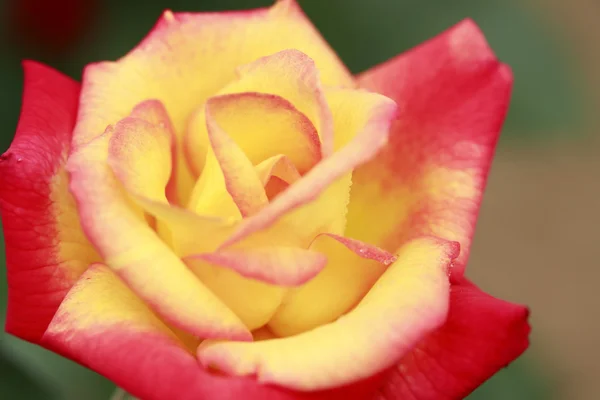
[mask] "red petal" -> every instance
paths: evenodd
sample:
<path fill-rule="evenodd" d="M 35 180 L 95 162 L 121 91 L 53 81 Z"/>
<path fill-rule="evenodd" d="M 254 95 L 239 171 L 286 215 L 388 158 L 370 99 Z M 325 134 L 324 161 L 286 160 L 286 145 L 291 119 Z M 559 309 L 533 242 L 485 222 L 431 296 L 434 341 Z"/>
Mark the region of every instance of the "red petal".
<path fill-rule="evenodd" d="M 508 105 L 512 79 L 508 67 L 498 62 L 477 26 L 469 19 L 424 44 L 368 71 L 357 78 L 361 86 L 388 96 L 397 102 L 400 111 L 398 120 L 392 125 L 389 144 L 381 154 L 355 171 L 349 207 L 347 235 L 392 251 L 411 238 L 421 235 L 433 235 L 460 242 L 461 251 L 455 270 L 461 273 L 468 258 L 470 245 L 484 187 L 496 144 Z"/>
<path fill-rule="evenodd" d="M 64 301 L 44 336 L 42 344 L 102 374 L 134 396 L 147 400 L 162 400 L 167 399 L 190 400 L 206 399 L 215 400 L 247 399 L 252 400 L 362 400 L 370 398 L 381 384 L 381 375 L 346 386 L 320 392 L 302 393 L 262 384 L 251 378 L 229 378 L 206 371 L 175 337 L 108 267 L 96 263 L 82 277 Z"/>
<path fill-rule="evenodd" d="M 528 336 L 530 328 L 527 322 L 528 312 L 527 308 L 497 299 L 483 292 L 465 278 L 459 278 L 459 282 L 452 287 L 448 319 L 444 326 L 424 340 L 399 364 L 381 390 L 379 400 L 425 400 L 460 399 L 466 396 L 500 369 L 505 367 L 522 353 L 528 346 Z"/>
<path fill-rule="evenodd" d="M 66 175 L 64 168 L 78 105 L 79 87 L 78 83 L 48 67 L 32 62 L 24 62 L 25 82 L 22 110 L 15 138 L 9 150 L 0 157 L 0 204 L 5 240 L 9 291 L 6 330 L 10 333 L 34 342 L 39 340 L 66 293 L 90 262 L 98 259 L 96 254 L 81 231 L 73 200 L 68 192 Z"/>

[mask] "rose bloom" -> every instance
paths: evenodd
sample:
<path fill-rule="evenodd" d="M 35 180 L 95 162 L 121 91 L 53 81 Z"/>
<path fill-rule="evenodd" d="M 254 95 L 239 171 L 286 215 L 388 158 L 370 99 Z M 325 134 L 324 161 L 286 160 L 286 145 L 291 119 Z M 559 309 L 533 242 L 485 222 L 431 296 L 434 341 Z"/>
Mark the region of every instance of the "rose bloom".
<path fill-rule="evenodd" d="M 0 194 L 8 270 L 9 298 L 6 331 L 64 355 L 104 375 L 131 394 L 144 399 L 459 399 L 526 350 L 529 329 L 526 308 L 490 297 L 467 280 L 464 273 L 482 193 L 509 99 L 512 80 L 510 69 L 495 58 L 474 22 L 467 20 L 422 45 L 354 77 L 350 74 L 293 0 L 281 0 L 270 8 L 222 13 L 165 13 L 149 35 L 121 60 L 87 65 L 80 84 L 41 64 L 26 61 L 22 112 L 14 142 L 0 160 Z"/>

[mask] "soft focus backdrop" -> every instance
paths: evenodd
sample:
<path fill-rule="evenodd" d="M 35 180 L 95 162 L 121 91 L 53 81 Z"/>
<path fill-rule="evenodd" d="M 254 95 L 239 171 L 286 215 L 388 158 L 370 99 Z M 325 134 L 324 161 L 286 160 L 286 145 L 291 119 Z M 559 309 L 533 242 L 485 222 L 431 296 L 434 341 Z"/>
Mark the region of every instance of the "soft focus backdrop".
<path fill-rule="evenodd" d="M 597 379 L 600 374 L 598 342 L 600 331 L 598 283 L 600 279 L 600 205 L 597 199 L 600 194 L 600 137 L 597 133 L 600 85 L 600 24 L 600 3 L 594 0 L 299 0 L 303 8 L 352 71 L 359 72 L 406 50 L 469 16 L 481 27 L 499 57 L 512 66 L 516 78 L 512 105 L 489 180 L 468 272 L 473 280 L 494 295 L 529 305 L 532 310 L 532 345 L 525 355 L 470 396 L 470 400 L 530 399 L 591 400 L 600 398 Z M 249 8 L 271 4 L 266 0 L 0 0 L 0 154 L 9 146 L 18 120 L 22 82 L 21 59 L 39 59 L 79 80 L 84 64 L 99 60 L 115 60 L 133 47 L 153 25 L 163 10 L 209 10 Z M 46 351 L 0 333 L 0 399 L 107 400 L 114 387 L 98 375 Z M 0 237 L 0 321 L 3 325 L 6 300 L 3 246 Z"/>

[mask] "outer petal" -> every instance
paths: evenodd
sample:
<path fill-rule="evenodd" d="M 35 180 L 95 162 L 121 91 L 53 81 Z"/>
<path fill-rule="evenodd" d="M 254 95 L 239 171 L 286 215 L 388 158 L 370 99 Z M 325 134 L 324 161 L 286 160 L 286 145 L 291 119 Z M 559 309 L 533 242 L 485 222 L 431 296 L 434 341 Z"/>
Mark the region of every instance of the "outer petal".
<path fill-rule="evenodd" d="M 313 393 L 300 393 L 261 384 L 252 379 L 240 378 L 229 378 L 212 374 L 202 368 L 195 359 L 166 327 L 107 267 L 97 264 L 87 271 L 65 300 L 43 338 L 43 344 L 81 363 L 102 374 L 133 395 L 146 400 L 162 400 L 166 399 L 193 400 L 203 399 L 226 400 L 237 399 L 264 400 L 356 400 L 368 398 L 374 394 L 381 381 L 380 377 L 360 382 L 348 387 Z"/>
<path fill-rule="evenodd" d="M 0 207 L 5 238 L 9 292 L 6 330 L 27 340 L 37 341 L 45 330 L 60 303 L 73 283 L 91 262 L 98 260 L 98 256 L 81 231 L 74 202 L 68 191 L 67 175 L 64 169 L 76 113 L 80 85 L 65 76 L 40 64 L 26 61 L 23 107 L 15 138 L 9 150 L 0 157 Z"/>
<path fill-rule="evenodd" d="M 101 134 L 107 125 L 117 121 L 128 115 L 133 106 L 149 98 L 157 98 L 165 104 L 178 135 L 180 144 L 187 120 L 194 109 L 235 77 L 235 68 L 264 56 L 289 48 L 297 49 L 314 59 L 320 72 L 323 83 L 333 85 L 353 85 L 353 78 L 302 12 L 294 0 L 282 0 L 270 8 L 239 12 L 205 13 L 172 13 L 167 11 L 149 35 L 130 53 L 115 63 L 106 62 L 88 66 L 84 73 L 81 109 L 74 140 L 78 146 Z M 179 162 L 182 194 L 190 193 L 192 183 L 184 163 Z"/>
<path fill-rule="evenodd" d="M 416 235 L 429 234 L 460 241 L 462 250 L 457 265 L 458 273 L 462 271 L 467 260 L 472 236 L 484 186 L 498 136 L 507 109 L 512 80 L 509 69 L 497 61 L 479 30 L 472 21 L 466 20 L 438 37 L 359 76 L 359 82 L 362 87 L 377 91 L 394 99 L 402 111 L 400 118 L 393 125 L 389 143 L 383 152 L 370 162 L 355 171 L 348 217 L 347 235 L 392 250 Z"/>
<path fill-rule="evenodd" d="M 499 300 L 483 292 L 463 277 L 452 287 L 448 320 L 439 330 L 426 338 L 409 354 L 400 362 L 382 388 L 378 400 L 450 400 L 464 398 L 471 392 L 500 369 L 505 367 L 527 348 L 530 328 L 527 322 L 528 310 L 524 307 Z"/>
<path fill-rule="evenodd" d="M 107 264 L 145 301 L 162 317 L 173 325 L 200 337 L 209 337 L 250 339 L 250 334 L 236 316 L 193 275 L 184 264 L 144 221 L 143 216 L 135 214 L 115 177 L 107 164 L 109 145 L 113 131 L 111 127 L 105 134 L 75 151 L 69 158 L 68 168 L 71 175 L 71 189 L 76 199 L 84 230 Z M 131 123 L 133 119 L 125 119 L 113 128 L 117 132 L 123 130 L 125 134 L 140 134 Z"/>
<path fill-rule="evenodd" d="M 444 323 L 448 309 L 449 292 L 448 269 L 451 262 L 458 254 L 458 244 L 431 238 L 413 240 L 401 249 L 396 262 L 390 266 L 369 292 L 353 310 L 336 321 L 292 337 L 249 343 L 222 342 L 201 344 L 197 353 L 202 365 L 213 367 L 230 374 L 256 376 L 260 382 L 273 383 L 300 390 L 316 390 L 335 387 L 369 377 L 384 371 L 393 365 L 423 337 Z"/>

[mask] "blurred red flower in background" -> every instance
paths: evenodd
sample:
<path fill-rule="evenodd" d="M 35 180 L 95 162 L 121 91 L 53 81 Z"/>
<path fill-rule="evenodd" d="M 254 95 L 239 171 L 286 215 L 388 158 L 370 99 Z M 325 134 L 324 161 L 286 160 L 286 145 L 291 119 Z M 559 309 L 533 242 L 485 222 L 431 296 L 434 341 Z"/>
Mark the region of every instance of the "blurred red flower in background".
<path fill-rule="evenodd" d="M 78 44 L 90 28 L 98 5 L 98 0 L 8 0 L 7 11 L 4 17 L 9 19 L 6 24 L 8 28 L 7 37 L 12 44 L 52 55 L 64 54 Z"/>

